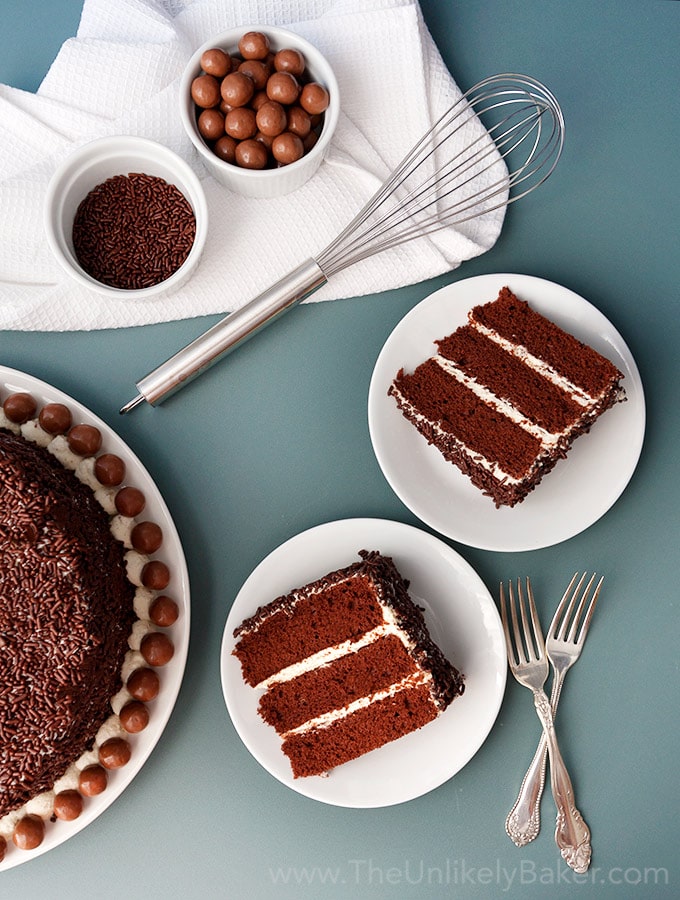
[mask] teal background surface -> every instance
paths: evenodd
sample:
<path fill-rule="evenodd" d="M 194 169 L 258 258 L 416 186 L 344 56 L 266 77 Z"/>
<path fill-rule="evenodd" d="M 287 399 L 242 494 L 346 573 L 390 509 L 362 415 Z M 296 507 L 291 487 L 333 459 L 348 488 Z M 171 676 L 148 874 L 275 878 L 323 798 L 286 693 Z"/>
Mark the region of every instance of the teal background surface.
<path fill-rule="evenodd" d="M 213 323 L 213 318 L 106 332 L 48 334 L 0 333 L 0 362 L 35 375 L 72 395 L 115 428 L 150 470 L 170 508 L 184 543 L 192 586 L 192 635 L 185 680 L 174 712 L 155 751 L 129 788 L 100 818 L 67 843 L 0 876 L 0 898 L 249 898 L 253 900 L 335 900 L 339 898 L 597 898 L 658 900 L 679 896 L 678 837 L 678 473 L 680 353 L 680 177 L 679 166 L 680 4 L 663 0 L 446 0 L 422 0 L 423 13 L 449 69 L 462 89 L 497 71 L 527 72 L 550 86 L 563 106 L 567 127 L 566 149 L 556 172 L 538 192 L 510 209 L 500 239 L 491 251 L 442 277 L 396 291 L 298 308 L 163 406 L 119 417 L 117 409 L 134 394 L 134 380 Z M 600 309 L 623 335 L 639 366 L 647 399 L 647 432 L 639 467 L 622 497 L 600 521 L 563 544 L 527 553 L 493 553 L 449 542 L 475 568 L 496 598 L 499 579 L 530 574 L 546 620 L 574 570 L 595 569 L 607 577 L 585 654 L 567 680 L 558 725 L 562 748 L 593 836 L 593 867 L 586 876 L 575 877 L 561 861 L 552 839 L 552 800 L 545 796 L 543 830 L 535 842 L 518 850 L 504 834 L 504 820 L 538 736 L 530 695 L 510 678 L 497 723 L 480 751 L 461 772 L 432 793 L 397 807 L 374 810 L 338 809 L 301 797 L 272 778 L 250 755 L 231 726 L 219 685 L 219 649 L 226 616 L 241 585 L 264 556 L 290 536 L 319 523 L 352 516 L 383 517 L 421 526 L 388 487 L 371 450 L 366 411 L 369 380 L 378 352 L 395 325 L 417 302 L 442 285 L 486 272 L 519 272 L 551 279 L 582 295 Z M 64 39 L 76 33 L 81 7 L 79 0 L 1 0 L 0 82 L 35 91 Z"/>

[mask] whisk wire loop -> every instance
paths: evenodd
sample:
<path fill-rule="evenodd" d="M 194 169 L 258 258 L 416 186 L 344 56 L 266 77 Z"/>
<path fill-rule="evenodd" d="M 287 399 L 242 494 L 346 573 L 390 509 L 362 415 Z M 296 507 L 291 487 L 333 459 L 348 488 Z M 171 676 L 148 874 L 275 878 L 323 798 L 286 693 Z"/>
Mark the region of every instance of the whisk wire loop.
<path fill-rule="evenodd" d="M 546 179 L 555 168 L 563 147 L 564 122 L 560 108 L 552 94 L 539 82 L 527 76 L 507 74 L 489 77 L 459 97 L 401 161 L 390 176 L 349 224 L 315 259 L 327 277 L 361 260 L 412 239 L 483 216 L 525 196 Z"/>

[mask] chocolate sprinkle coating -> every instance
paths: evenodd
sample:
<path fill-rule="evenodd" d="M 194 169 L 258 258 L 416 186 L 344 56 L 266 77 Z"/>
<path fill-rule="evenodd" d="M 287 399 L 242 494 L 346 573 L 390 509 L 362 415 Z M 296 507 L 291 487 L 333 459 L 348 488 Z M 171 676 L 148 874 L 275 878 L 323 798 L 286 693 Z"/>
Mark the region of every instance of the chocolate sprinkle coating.
<path fill-rule="evenodd" d="M 110 698 L 121 686 L 121 668 L 135 615 L 133 610 L 134 586 L 127 580 L 122 547 L 111 535 L 108 517 L 88 488 L 44 450 L 0 428 L 0 688 L 0 817 L 42 791 L 49 790 L 72 762 L 93 745 L 96 733 L 111 711 Z"/>

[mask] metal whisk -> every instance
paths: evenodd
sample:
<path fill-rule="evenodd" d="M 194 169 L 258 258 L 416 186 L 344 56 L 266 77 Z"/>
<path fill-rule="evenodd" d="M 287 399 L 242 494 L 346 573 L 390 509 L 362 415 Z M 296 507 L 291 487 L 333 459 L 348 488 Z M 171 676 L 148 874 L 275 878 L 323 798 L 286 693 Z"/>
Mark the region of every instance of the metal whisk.
<path fill-rule="evenodd" d="M 552 173 L 561 155 L 564 133 L 564 120 L 558 102 L 544 85 L 528 76 L 508 74 L 489 77 L 468 90 L 416 144 L 372 198 L 339 235 L 315 257 L 308 259 L 237 312 L 231 313 L 136 384 L 139 394 L 119 410 L 125 414 L 144 401 L 153 405 L 172 395 L 248 338 L 321 287 L 333 275 L 359 261 L 410 240 L 477 218 L 526 196 Z"/>

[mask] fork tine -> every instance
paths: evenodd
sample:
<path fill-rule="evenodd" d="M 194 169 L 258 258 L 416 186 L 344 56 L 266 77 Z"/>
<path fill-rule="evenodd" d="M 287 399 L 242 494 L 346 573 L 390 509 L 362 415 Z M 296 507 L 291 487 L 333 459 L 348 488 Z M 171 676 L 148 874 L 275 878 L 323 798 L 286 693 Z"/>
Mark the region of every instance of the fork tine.
<path fill-rule="evenodd" d="M 590 625 L 596 604 L 604 578 L 602 575 L 596 587 L 577 637 L 576 638 L 576 644 L 580 644 L 585 638 Z M 588 591 L 595 578 L 594 573 L 588 585 Z M 586 590 L 582 603 L 584 603 L 587 592 Z M 579 607 L 578 616 L 581 612 L 581 607 Z"/>
<path fill-rule="evenodd" d="M 531 583 L 527 575 L 526 582 L 527 592 L 529 600 L 533 629 L 536 654 L 536 660 L 545 656 L 545 651 L 544 640 L 540 623 L 537 611 Z"/>
<path fill-rule="evenodd" d="M 525 664 L 531 657 L 531 648 L 527 646 L 526 653 L 529 655 L 525 655 L 525 646 L 520 631 L 512 582 L 509 582 L 509 597 L 511 616 L 518 664 Z M 520 580 L 518 579 L 518 596 L 523 625 L 525 626 L 525 616 Z M 523 631 L 526 637 L 526 626 Z"/>
<path fill-rule="evenodd" d="M 571 591 L 578 577 L 578 571 L 572 578 L 559 604 L 554 616 L 548 633 L 561 641 L 565 639 L 566 624 L 570 620 L 574 604 L 578 593 L 585 577 L 585 573 L 581 578 L 572 594 Z"/>
<path fill-rule="evenodd" d="M 591 588 L 596 576 L 594 572 L 584 590 L 571 624 L 566 640 L 573 643 L 575 641 L 576 631 Z M 577 590 L 574 595 L 574 603 L 576 599 L 576 594 L 580 587 L 586 577 L 587 573 L 584 573 L 579 583 Z M 565 626 L 566 629 L 566 621 Z"/>
<path fill-rule="evenodd" d="M 518 605 L 521 618 L 523 635 L 527 654 L 526 661 L 534 661 L 534 649 L 530 634 L 526 610 L 524 595 L 520 577 L 517 581 Z"/>
<path fill-rule="evenodd" d="M 517 664 L 517 658 L 510 631 L 508 617 L 504 585 L 501 580 L 499 587 L 500 596 L 501 614 L 504 633 L 506 641 L 509 662 L 512 668 Z"/>
<path fill-rule="evenodd" d="M 509 662 L 512 668 L 518 665 L 522 662 L 521 644 L 518 641 L 518 630 L 514 605 L 514 597 L 511 580 L 509 583 L 509 600 L 506 601 L 506 596 L 503 582 L 501 581 L 499 587 L 502 623 L 506 641 Z M 510 608 L 510 615 L 508 612 L 508 605 Z"/>

